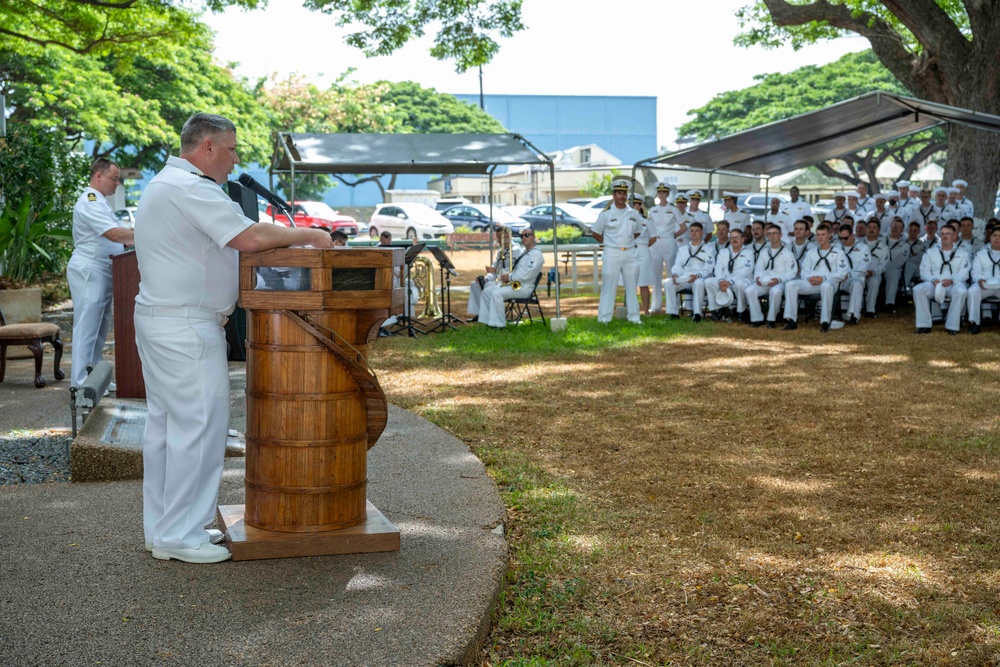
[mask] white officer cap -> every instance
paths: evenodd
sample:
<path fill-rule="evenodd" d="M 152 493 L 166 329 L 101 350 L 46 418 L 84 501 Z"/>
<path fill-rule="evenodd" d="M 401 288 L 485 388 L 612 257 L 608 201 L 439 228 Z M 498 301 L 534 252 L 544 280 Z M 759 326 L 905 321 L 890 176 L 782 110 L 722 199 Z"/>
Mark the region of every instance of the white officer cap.
<path fill-rule="evenodd" d="M 952 182 L 952 186 L 956 186 L 968 187 L 968 182 L 965 180 L 961 179 L 957 179 Z"/>
<path fill-rule="evenodd" d="M 612 182 L 612 191 L 629 191 L 629 186 L 628 181 L 624 179 L 617 179 Z"/>
<path fill-rule="evenodd" d="M 688 203 L 688 199 L 687 198 L 684 194 L 681 194 L 676 197 L 675 202 L 677 204 L 684 203 L 684 204 Z"/>
<path fill-rule="evenodd" d="M 737 198 L 737 194 L 732 192 L 725 191 L 724 193 L 723 191 L 723 200 L 731 199 L 735 199 Z"/>
<path fill-rule="evenodd" d="M 911 182 L 907 180 L 901 180 L 897 182 L 896 181 L 896 186 L 900 188 L 900 189 L 907 188 L 911 185 Z"/>
<path fill-rule="evenodd" d="M 948 189 L 944 187 L 938 187 L 933 190 L 932 194 L 936 197 L 939 193 L 942 194 L 946 194 L 948 193 Z"/>
<path fill-rule="evenodd" d="M 696 190 L 689 190 L 686 194 L 689 199 L 703 199 L 703 194 L 700 190 L 694 189 Z"/>
<path fill-rule="evenodd" d="M 659 192 L 664 191 L 671 192 L 671 187 L 667 183 L 663 181 L 656 182 L 656 191 Z"/>
<path fill-rule="evenodd" d="M 644 197 L 641 195 L 637 193 L 633 193 L 631 197 L 631 200 L 634 204 L 635 202 L 644 203 Z"/>

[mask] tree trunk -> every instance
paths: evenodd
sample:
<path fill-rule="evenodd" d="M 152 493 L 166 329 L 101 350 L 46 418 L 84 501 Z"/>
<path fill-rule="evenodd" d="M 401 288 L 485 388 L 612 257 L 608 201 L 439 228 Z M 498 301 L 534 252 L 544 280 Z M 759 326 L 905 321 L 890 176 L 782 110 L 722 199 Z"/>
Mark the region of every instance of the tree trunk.
<path fill-rule="evenodd" d="M 950 185 L 953 179 L 963 179 L 969 182 L 967 195 L 974 203 L 975 217 L 987 220 L 994 217 L 995 198 L 1000 178 L 1000 135 L 951 124 L 948 130 L 948 159 L 944 177 L 944 185 Z"/>

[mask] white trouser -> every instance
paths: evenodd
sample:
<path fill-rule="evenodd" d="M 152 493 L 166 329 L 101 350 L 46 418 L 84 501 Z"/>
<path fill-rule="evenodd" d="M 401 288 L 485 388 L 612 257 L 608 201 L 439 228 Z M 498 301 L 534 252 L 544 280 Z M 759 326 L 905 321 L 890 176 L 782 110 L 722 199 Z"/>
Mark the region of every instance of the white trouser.
<path fill-rule="evenodd" d="M 74 313 L 72 340 L 71 386 L 80 387 L 87 376 L 87 366 L 94 366 L 103 359 L 103 349 L 112 320 L 112 267 L 110 263 L 99 262 L 73 254 L 67 266 L 67 279 L 70 288 Z"/>
<path fill-rule="evenodd" d="M 478 316 L 480 312 L 481 295 L 484 288 L 494 283 L 496 277 L 492 274 L 488 274 L 484 282 L 484 286 L 480 287 L 478 280 L 471 282 L 467 312 L 469 315 Z"/>
<path fill-rule="evenodd" d="M 706 295 L 705 278 L 698 278 L 692 282 L 687 281 L 688 276 L 679 276 L 681 283 L 674 283 L 672 276 L 662 282 L 665 291 L 666 303 L 666 312 L 670 315 L 679 315 L 680 300 L 678 292 L 685 289 L 690 289 L 692 293 L 692 315 L 701 315 L 703 311 L 702 304 Z"/>
<path fill-rule="evenodd" d="M 849 303 L 846 315 L 849 317 L 854 317 L 860 319 L 864 293 L 865 281 L 864 277 L 851 276 L 842 283 L 841 289 L 849 293 Z"/>
<path fill-rule="evenodd" d="M 996 297 L 1000 298 L 1000 289 L 986 289 L 980 287 L 977 280 L 967 292 L 968 320 L 975 324 L 981 324 L 981 306 L 983 298 Z"/>
<path fill-rule="evenodd" d="M 637 285 L 640 287 L 652 287 L 654 283 L 654 278 L 657 283 L 662 281 L 662 277 L 658 279 L 654 276 L 652 264 L 652 258 L 649 246 L 638 245 L 636 248 L 636 254 L 638 271 L 637 272 Z"/>
<path fill-rule="evenodd" d="M 821 323 L 829 323 L 832 318 L 833 301 L 837 288 L 834 283 L 826 279 L 819 285 L 814 286 L 805 279 L 801 279 L 788 282 L 785 291 L 785 297 L 784 318 L 790 321 L 797 321 L 798 297 L 802 295 L 812 295 L 819 294 L 821 298 Z"/>
<path fill-rule="evenodd" d="M 712 313 L 720 307 L 715 298 L 721 290 L 719 284 L 722 279 L 715 276 L 704 279 L 704 285 L 707 296 L 707 309 Z M 743 312 L 746 308 L 746 296 L 745 291 L 750 285 L 749 281 L 741 280 L 733 283 L 728 289 L 733 291 L 736 300 L 737 312 Z"/>
<path fill-rule="evenodd" d="M 899 284 L 903 274 L 903 268 L 892 265 L 887 265 L 884 272 L 885 290 L 885 302 L 887 306 L 894 306 L 899 289 Z"/>
<path fill-rule="evenodd" d="M 908 288 L 912 285 L 914 280 L 919 277 L 920 261 L 912 262 L 908 260 L 904 265 L 903 273 L 904 281 L 904 287 Z"/>
<path fill-rule="evenodd" d="M 882 283 L 882 273 L 875 272 L 872 276 L 868 277 L 865 281 L 865 310 L 868 314 L 876 312 L 878 294 Z"/>
<path fill-rule="evenodd" d="M 230 386 L 228 373 L 225 334 L 222 321 L 186 317 L 150 315 L 148 307 L 137 305 L 134 319 L 137 345 L 145 383 L 148 409 L 143 446 L 143 505 L 145 541 L 155 547 L 186 548 L 210 541 L 205 528 L 214 518 L 224 459 L 230 412 Z M 192 315 L 210 313 L 191 309 Z"/>
<path fill-rule="evenodd" d="M 665 272 L 669 272 L 676 258 L 678 246 L 674 238 L 657 238 L 656 242 L 650 247 L 653 277 L 653 293 L 651 301 L 651 312 L 659 312 L 663 307 L 663 286 L 662 282 Z"/>
<path fill-rule="evenodd" d="M 515 291 L 511 285 L 501 285 L 491 280 L 482 291 L 479 315 L 479 322 L 495 328 L 505 328 L 507 324 L 505 305 L 505 300 L 515 298 L 526 298 L 530 296 L 534 288 L 533 280 L 530 284 L 522 284 L 521 288 Z"/>
<path fill-rule="evenodd" d="M 638 297 L 636 293 L 638 268 L 635 248 L 624 250 L 616 247 L 610 249 L 606 244 L 602 256 L 602 281 L 598 313 L 598 322 L 610 322 L 613 316 L 617 290 L 618 280 L 620 276 L 624 285 L 628 320 L 632 322 L 640 322 Z"/>
<path fill-rule="evenodd" d="M 931 303 L 935 290 L 935 285 L 930 280 L 916 285 L 913 290 L 913 298 L 916 317 L 916 328 L 932 328 Z M 946 290 L 946 295 L 951 301 L 945 325 L 946 329 L 953 331 L 959 330 L 968 290 L 963 283 L 953 282 Z"/>
<path fill-rule="evenodd" d="M 745 289 L 745 294 L 750 313 L 751 322 L 762 322 L 764 317 L 760 303 L 760 297 L 766 293 L 768 297 L 768 308 L 767 321 L 776 322 L 781 311 L 782 302 L 785 292 L 785 286 L 782 282 L 770 287 L 759 285 L 755 282 Z"/>

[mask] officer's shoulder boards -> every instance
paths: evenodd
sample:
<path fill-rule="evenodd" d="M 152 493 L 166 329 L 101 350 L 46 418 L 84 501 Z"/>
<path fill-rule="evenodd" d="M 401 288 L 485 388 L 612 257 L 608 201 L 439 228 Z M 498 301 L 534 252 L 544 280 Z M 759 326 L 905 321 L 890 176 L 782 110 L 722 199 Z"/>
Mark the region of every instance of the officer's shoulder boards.
<path fill-rule="evenodd" d="M 89 202 L 93 202 L 97 201 L 97 198 L 95 193 L 91 192 L 87 194 L 87 199 Z"/>
<path fill-rule="evenodd" d="M 605 211 L 610 209 L 612 203 L 610 201 L 604 208 L 603 210 Z"/>

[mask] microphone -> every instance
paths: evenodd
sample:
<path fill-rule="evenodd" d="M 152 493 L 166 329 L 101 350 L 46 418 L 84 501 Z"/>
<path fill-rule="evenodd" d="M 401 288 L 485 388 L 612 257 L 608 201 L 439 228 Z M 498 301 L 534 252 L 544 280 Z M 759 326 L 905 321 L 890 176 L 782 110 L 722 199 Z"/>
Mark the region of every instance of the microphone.
<path fill-rule="evenodd" d="M 253 177 L 246 173 L 242 173 L 238 178 L 238 182 L 245 187 L 249 189 L 274 206 L 285 211 L 291 211 L 290 205 L 277 195 L 273 193 L 258 182 Z"/>

